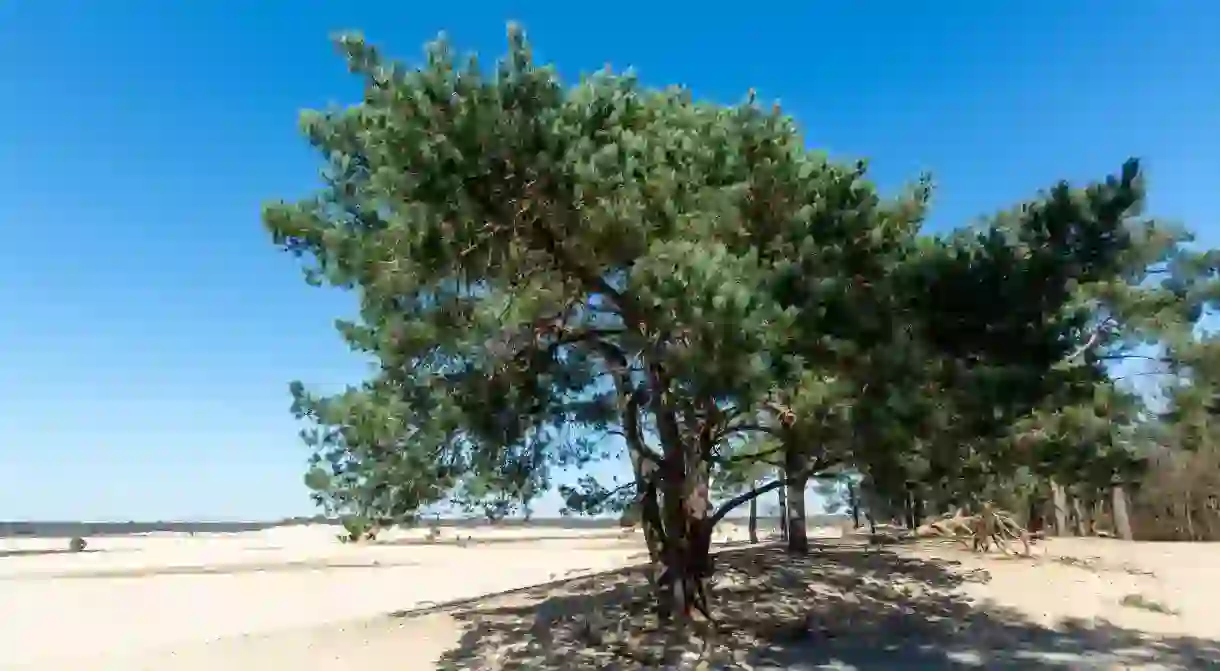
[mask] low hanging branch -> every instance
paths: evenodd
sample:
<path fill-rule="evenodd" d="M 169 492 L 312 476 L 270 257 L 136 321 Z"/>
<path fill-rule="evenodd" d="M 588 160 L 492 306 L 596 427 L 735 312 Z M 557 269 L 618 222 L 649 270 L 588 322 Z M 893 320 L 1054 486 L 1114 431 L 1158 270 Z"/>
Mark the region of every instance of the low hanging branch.
<path fill-rule="evenodd" d="M 817 474 L 837 465 L 839 461 L 826 461 L 814 460 L 813 465 L 800 473 L 790 474 L 785 478 L 776 479 L 764 485 L 748 490 L 737 495 L 720 505 L 713 515 L 709 517 L 707 524 L 709 529 L 714 528 L 728 513 L 751 500 L 794 482 L 800 482 L 811 477 L 816 477 Z"/>

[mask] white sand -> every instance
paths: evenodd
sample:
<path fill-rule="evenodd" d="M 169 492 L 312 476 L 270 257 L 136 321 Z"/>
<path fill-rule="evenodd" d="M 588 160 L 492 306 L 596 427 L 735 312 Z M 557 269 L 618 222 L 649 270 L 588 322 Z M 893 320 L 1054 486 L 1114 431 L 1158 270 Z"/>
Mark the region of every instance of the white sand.
<path fill-rule="evenodd" d="M 368 618 L 445 601 L 468 598 L 624 565 L 641 550 L 636 544 L 619 541 L 616 534 L 545 530 L 532 533 L 571 539 L 477 545 L 342 545 L 335 540 L 335 529 L 323 526 L 225 535 L 168 535 L 95 539 L 86 553 L 0 557 L 0 602 L 5 616 L 0 632 L 0 669 L 39 662 L 38 669 L 58 660 L 73 669 L 104 652 L 123 655 L 202 642 L 223 637 L 265 633 Z M 523 533 L 517 530 L 445 530 L 443 537 L 476 535 L 480 540 L 510 539 Z M 8 542 L 0 551 L 63 547 L 63 539 Z M 399 534 L 400 541 L 420 534 Z"/>
<path fill-rule="evenodd" d="M 473 534 L 477 539 L 503 541 L 465 546 L 405 544 L 348 547 L 334 540 L 334 528 L 281 528 L 223 536 L 152 536 L 94 540 L 89 553 L 0 557 L 0 668 L 45 671 L 60 669 L 182 671 L 300 669 L 431 669 L 439 655 L 456 646 L 465 625 L 444 612 L 413 618 L 386 618 L 389 613 L 620 567 L 637 561 L 642 550 L 639 535 L 607 531 L 518 530 L 512 529 L 444 530 L 445 537 Z M 1056 539 L 1036 550 L 1037 561 L 982 558 L 945 548 L 899 550 L 900 555 L 958 560 L 962 571 L 985 568 L 991 581 L 955 588 L 975 599 L 980 608 L 1011 609 L 1033 624 L 1052 628 L 1069 622 L 1104 623 L 1153 635 L 1191 636 L 1215 642 L 1220 636 L 1220 582 L 1213 579 L 1220 564 L 1220 545 L 1128 543 L 1095 539 Z M 1172 615 L 1122 604 L 1124 596 L 1137 595 L 1172 608 Z M 47 541 L 8 541 L 0 550 L 26 549 Z M 1084 568 L 1055 559 L 1064 556 L 1089 564 Z M 743 538 L 742 530 L 729 528 L 728 537 Z M 530 535 L 562 537 L 548 540 L 529 540 Z M 390 540 L 410 540 L 417 532 Z"/>

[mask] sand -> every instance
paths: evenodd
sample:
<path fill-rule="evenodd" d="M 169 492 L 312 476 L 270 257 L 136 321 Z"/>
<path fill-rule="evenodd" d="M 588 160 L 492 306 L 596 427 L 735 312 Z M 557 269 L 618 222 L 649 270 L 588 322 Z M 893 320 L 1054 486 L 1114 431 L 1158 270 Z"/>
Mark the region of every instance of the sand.
<path fill-rule="evenodd" d="M 63 539 L 0 541 L 0 668 L 39 671 L 58 669 L 189 671 L 301 670 L 566 669 L 665 668 L 654 651 L 663 641 L 647 632 L 651 615 L 641 607 L 645 580 L 637 565 L 643 549 L 639 535 L 610 530 L 508 529 L 445 529 L 441 543 L 424 543 L 420 532 L 399 533 L 373 545 L 340 545 L 330 527 L 295 527 L 226 535 L 150 535 L 94 539 L 84 554 L 51 553 L 65 545 Z M 1133 543 L 1102 539 L 1054 539 L 1038 546 L 1030 559 L 982 557 L 940 544 L 923 543 L 876 547 L 854 538 L 822 538 L 808 557 L 790 558 L 773 545 L 739 547 L 745 531 L 727 526 L 720 542 L 713 599 L 721 629 L 711 646 L 719 664 L 729 668 L 1099 668 L 1220 668 L 1220 582 L 1210 578 L 1220 565 L 1220 545 Z M 459 546 L 454 535 L 474 537 Z"/>

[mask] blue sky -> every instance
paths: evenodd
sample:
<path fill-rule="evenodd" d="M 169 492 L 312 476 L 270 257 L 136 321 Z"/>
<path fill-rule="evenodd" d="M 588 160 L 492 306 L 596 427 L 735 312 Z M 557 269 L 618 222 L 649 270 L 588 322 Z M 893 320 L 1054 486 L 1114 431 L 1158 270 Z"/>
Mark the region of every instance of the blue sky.
<path fill-rule="evenodd" d="M 556 62 L 567 78 L 604 66 L 634 67 L 650 85 L 686 84 L 699 96 L 734 103 L 751 87 L 782 102 L 805 126 L 809 143 L 839 155 L 868 157 L 885 189 L 930 169 L 938 182 L 933 225 L 954 226 L 1026 196 L 1055 179 L 1100 177 L 1131 154 L 1147 158 L 1154 213 L 1187 221 L 1208 242 L 1216 242 L 1216 188 L 1220 181 L 1220 4 L 1114 1 L 986 3 L 772 2 L 760 14 L 706 3 L 529 3 L 529 11 L 508 11 L 499 3 L 314 2 L 11 1 L 0 4 L 0 329 L 0 518 L 120 519 L 260 518 L 313 512 L 300 482 L 306 453 L 288 411 L 287 382 L 296 378 L 329 387 L 359 380 L 362 370 L 329 326 L 348 307 L 340 296 L 305 286 L 292 262 L 273 249 L 258 220 L 262 201 L 305 194 L 314 187 L 319 165 L 295 130 L 298 109 L 354 100 L 360 90 L 326 40 L 337 29 L 358 28 L 393 55 L 414 61 L 423 43 L 446 29 L 459 47 L 489 58 L 502 54 L 506 20 L 522 20 L 541 59 Z"/>

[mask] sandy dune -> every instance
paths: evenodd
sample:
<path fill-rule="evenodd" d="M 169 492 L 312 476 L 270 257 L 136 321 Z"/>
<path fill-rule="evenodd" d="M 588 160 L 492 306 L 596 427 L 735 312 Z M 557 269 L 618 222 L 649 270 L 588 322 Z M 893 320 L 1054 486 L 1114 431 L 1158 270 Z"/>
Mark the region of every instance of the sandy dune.
<path fill-rule="evenodd" d="M 482 668 L 566 669 L 649 668 L 652 640 L 628 631 L 651 616 L 637 605 L 645 579 L 639 570 L 617 570 L 637 562 L 642 549 L 638 537 L 613 530 L 446 529 L 441 543 L 424 543 L 419 533 L 403 533 L 372 546 L 345 546 L 334 541 L 334 529 L 297 527 L 218 536 L 149 535 L 95 540 L 86 554 L 45 553 L 63 547 L 63 541 L 0 541 L 0 668 L 187 671 L 291 669 L 296 670 Z M 789 558 L 766 546 L 724 549 L 717 561 L 716 604 L 724 628 L 717 640 L 719 654 L 738 668 L 1220 668 L 1220 583 L 1208 579 L 1220 564 L 1220 546 L 1061 539 L 1038 548 L 1033 559 L 983 558 L 940 545 L 872 548 L 854 540 L 824 540 L 808 558 Z M 481 599 L 475 597 L 548 582 L 552 584 Z M 429 605 L 461 599 L 470 602 L 428 610 Z M 589 644 L 589 617 L 602 643 Z M 475 537 L 461 546 L 452 542 L 457 534 Z M 739 529 L 728 528 L 729 538 L 745 536 Z"/>

